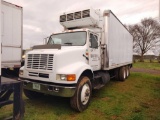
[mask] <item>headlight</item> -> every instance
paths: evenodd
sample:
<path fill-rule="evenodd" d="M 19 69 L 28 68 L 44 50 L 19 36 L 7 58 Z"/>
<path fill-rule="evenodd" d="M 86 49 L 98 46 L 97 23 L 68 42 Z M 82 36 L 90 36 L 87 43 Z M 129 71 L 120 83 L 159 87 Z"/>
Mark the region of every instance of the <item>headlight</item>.
<path fill-rule="evenodd" d="M 19 70 L 19 75 L 23 75 L 23 70 Z"/>
<path fill-rule="evenodd" d="M 60 80 L 66 80 L 66 75 L 60 75 Z"/>
<path fill-rule="evenodd" d="M 75 81 L 76 79 L 76 75 L 74 74 L 66 74 L 68 75 L 64 74 L 58 74 L 56 79 L 58 80 L 67 81 Z"/>

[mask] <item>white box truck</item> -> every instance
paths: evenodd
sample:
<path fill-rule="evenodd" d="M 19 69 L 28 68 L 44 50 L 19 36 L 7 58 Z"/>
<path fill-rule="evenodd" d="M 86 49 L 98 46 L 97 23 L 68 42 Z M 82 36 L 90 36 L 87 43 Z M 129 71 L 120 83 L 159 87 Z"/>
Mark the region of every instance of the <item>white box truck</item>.
<path fill-rule="evenodd" d="M 6 119 L 19 120 L 22 120 L 24 115 L 24 104 L 22 98 L 22 82 L 21 82 L 17 80 L 4 77 L 1 76 L 1 68 L 0 71 L 0 108 L 1 108 L 7 105 L 13 104 L 13 115 L 7 118 Z M 4 12 L 4 5 L 7 4 L 7 7 L 9 3 L 3 2 L 5 1 L 0 0 L 0 39 L 0 43 L 4 43 L 1 40 L 5 40 L 3 38 L 5 34 L 4 35 L 4 31 L 7 32 L 3 29 L 7 29 L 6 28 L 6 27 L 4 28 L 4 24 L 3 23 L 7 24 L 6 21 L 3 20 L 13 19 L 12 18 L 13 15 L 8 13 L 7 14 L 3 14 L 7 11 Z M 1 119 L 5 119 L 4 117 L 2 114 L 4 114 L 5 113 L 1 112 Z M 4 54 L 0 54 L 0 69 L 1 67 L 1 55 L 3 55 Z M 4 17 L 5 15 L 8 16 L 8 19 L 4 19 Z M 10 53 L 7 53 L 9 58 L 12 59 L 10 55 Z M 0 53 L 2 52 L 1 45 L 0 47 Z M 14 10 L 10 10 L 10 12 L 14 12 Z M 8 34 L 6 35 L 11 35 L 15 36 L 12 34 Z M 11 23 L 7 23 L 10 25 L 12 25 Z M 16 26 L 13 27 L 15 27 L 14 30 L 16 30 Z M 11 42 L 10 44 L 11 46 L 12 41 L 9 42 Z M 10 15 L 10 18 L 9 16 L 7 15 Z M 9 8 L 11 9 L 10 6 Z M 9 28 L 8 29 L 9 31 Z M 10 113 L 9 114 L 10 116 Z"/>
<path fill-rule="evenodd" d="M 124 26 L 118 19 L 110 10 L 106 10 L 101 14 L 100 10 L 86 9 L 86 10 L 71 12 L 60 15 L 60 24 L 64 27 L 64 31 L 60 33 L 52 34 L 49 39 L 46 45 L 34 46 L 32 51 L 28 52 L 25 59 L 25 64 L 20 70 L 19 74 L 20 78 L 24 83 L 24 92 L 27 97 L 31 99 L 39 97 L 44 94 L 48 94 L 58 96 L 66 97 L 70 97 L 70 101 L 71 107 L 80 112 L 86 109 L 89 105 L 93 89 L 98 89 L 104 86 L 111 78 L 115 77 L 119 80 L 124 81 L 129 75 L 129 71 L 132 66 L 132 53 L 133 37 Z"/>
<path fill-rule="evenodd" d="M 2 0 L 1 3 L 1 34 L 2 40 L 1 44 L 2 50 L 2 59 L 1 68 L 7 69 L 6 68 L 18 69 L 21 67 L 22 49 L 22 40 L 23 35 L 22 30 L 23 30 L 22 23 L 22 7 L 6 2 Z M 3 73 L 3 70 L 2 71 Z"/>

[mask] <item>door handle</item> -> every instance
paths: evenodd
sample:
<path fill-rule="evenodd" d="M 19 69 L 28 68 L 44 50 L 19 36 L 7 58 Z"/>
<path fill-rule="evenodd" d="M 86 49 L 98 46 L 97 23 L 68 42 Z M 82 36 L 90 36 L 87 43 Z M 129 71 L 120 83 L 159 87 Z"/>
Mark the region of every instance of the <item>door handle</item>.
<path fill-rule="evenodd" d="M 87 59 L 85 60 L 89 60 L 89 58 L 83 54 L 83 58 L 84 57 Z"/>

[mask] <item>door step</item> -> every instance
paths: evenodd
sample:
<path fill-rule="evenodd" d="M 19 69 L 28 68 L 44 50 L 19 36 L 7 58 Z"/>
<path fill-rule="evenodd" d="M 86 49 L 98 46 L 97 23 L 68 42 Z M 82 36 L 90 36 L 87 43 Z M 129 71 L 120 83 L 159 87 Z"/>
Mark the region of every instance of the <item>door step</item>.
<path fill-rule="evenodd" d="M 96 86 L 95 85 L 94 89 L 99 89 L 105 86 L 106 85 L 100 84 Z"/>
<path fill-rule="evenodd" d="M 97 75 L 97 76 L 94 77 L 94 84 L 93 89 L 99 89 L 103 87 L 104 85 L 102 79 L 102 77 Z"/>

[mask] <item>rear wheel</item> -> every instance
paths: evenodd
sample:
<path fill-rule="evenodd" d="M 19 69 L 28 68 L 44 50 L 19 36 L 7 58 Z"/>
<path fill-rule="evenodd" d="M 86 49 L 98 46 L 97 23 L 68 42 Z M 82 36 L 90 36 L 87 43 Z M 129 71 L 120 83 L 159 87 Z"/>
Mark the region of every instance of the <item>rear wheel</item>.
<path fill-rule="evenodd" d="M 33 91 L 27 90 L 28 89 L 23 89 L 23 91 L 26 97 L 30 99 L 36 99 L 42 97 L 44 94 Z"/>
<path fill-rule="evenodd" d="M 125 67 L 121 67 L 119 71 L 119 79 L 120 81 L 124 81 L 126 78 L 126 68 Z"/>
<path fill-rule="evenodd" d="M 70 100 L 71 107 L 76 110 L 80 112 L 84 111 L 88 106 L 89 105 L 92 93 L 92 88 L 90 80 L 87 76 L 82 76 L 79 81 L 80 81 L 78 84 L 77 89 L 74 95 Z"/>

